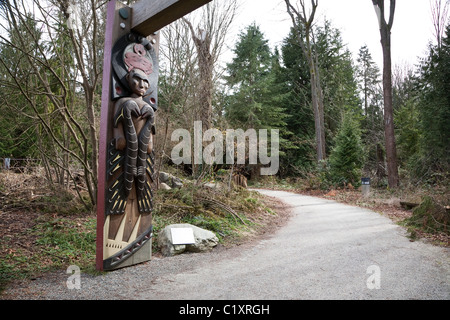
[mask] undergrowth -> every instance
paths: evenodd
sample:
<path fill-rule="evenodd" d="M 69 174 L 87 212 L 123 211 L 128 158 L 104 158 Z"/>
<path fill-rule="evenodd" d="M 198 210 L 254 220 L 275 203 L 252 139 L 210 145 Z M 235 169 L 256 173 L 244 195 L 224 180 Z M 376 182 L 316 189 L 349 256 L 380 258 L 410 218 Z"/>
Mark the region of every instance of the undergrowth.
<path fill-rule="evenodd" d="M 92 212 L 88 212 L 74 194 L 64 191 L 39 193 L 33 190 L 31 197 L 7 186 L 0 181 L 0 196 L 8 201 L 3 201 L 1 226 L 6 230 L 0 240 L 0 292 L 9 281 L 16 279 L 27 279 L 34 278 L 45 272 L 57 269 L 64 269 L 71 265 L 77 265 L 84 272 L 97 274 L 95 266 L 96 215 Z M 168 224 L 188 223 L 214 232 L 222 245 L 238 243 L 243 239 L 259 232 L 277 215 L 261 194 L 241 187 L 232 186 L 219 179 L 198 183 L 194 180 L 184 179 L 182 188 L 155 191 L 153 221 L 154 232 L 153 249 L 155 253 L 159 251 L 157 245 L 158 233 Z M 449 234 L 448 189 L 435 187 L 426 189 L 412 188 L 401 188 L 394 190 L 373 187 L 370 197 L 363 197 L 360 191 L 354 188 L 328 189 L 314 188 L 315 180 L 309 176 L 304 179 L 277 179 L 273 177 L 267 177 L 258 181 L 251 181 L 253 187 L 280 189 L 301 193 L 306 193 L 369 208 L 382 212 L 393 207 L 392 198 L 411 199 L 419 204 L 412 213 L 401 214 L 398 222 L 407 228 L 413 239 L 429 234 L 438 233 L 448 235 L 442 242 L 447 241 Z M 8 229 L 8 222 L 12 223 L 29 219 L 13 231 Z M 386 204 L 379 210 L 379 203 Z"/>
<path fill-rule="evenodd" d="M 4 255 L 0 262 L 0 289 L 11 280 L 16 279 L 23 279 L 39 277 L 43 273 L 57 269 L 66 268 L 71 265 L 78 265 L 84 272 L 95 273 L 95 238 L 96 220 L 92 217 L 64 217 L 45 214 L 36 219 L 36 225 L 22 233 L 27 233 L 27 242 L 18 246 L 11 242 L 9 237 L 0 239 L 0 247 L 1 251 Z"/>
<path fill-rule="evenodd" d="M 156 242 L 159 231 L 169 224 L 182 223 L 188 223 L 215 232 L 221 243 L 231 243 L 236 240 L 238 240 L 243 233 L 253 232 L 258 227 L 261 217 L 268 214 L 273 215 L 273 211 L 265 204 L 261 195 L 256 192 L 240 187 L 234 187 L 228 188 L 225 184 L 216 183 L 214 187 L 203 185 L 198 186 L 192 181 L 188 181 L 182 188 L 167 190 L 158 190 L 155 199 L 156 207 L 153 215 L 153 219 L 155 234 L 155 242 Z"/>
<path fill-rule="evenodd" d="M 432 196 L 427 195 L 423 197 L 422 202 L 418 206 L 414 208 L 411 217 L 405 219 L 402 223 L 402 225 L 406 226 L 411 238 L 414 239 L 418 238 L 419 233 L 423 232 L 428 233 L 442 233 L 450 235 L 450 211 L 446 207 L 435 200 Z"/>
<path fill-rule="evenodd" d="M 48 271 L 65 269 L 71 265 L 77 265 L 82 272 L 98 274 L 95 268 L 96 230 L 96 213 L 87 211 L 75 195 L 65 191 L 51 192 L 47 190 L 38 197 L 34 196 L 40 191 L 33 187 L 32 197 L 19 193 L 19 188 L 15 189 L 0 183 L 3 189 L 11 190 L 9 194 L 4 193 L 5 199 L 2 208 L 2 218 L 6 217 L 12 221 L 22 221 L 15 230 L 8 230 L 8 222 L 4 221 L 0 225 L 9 232 L 0 239 L 0 250 L 2 257 L 0 261 L 0 293 L 11 280 L 33 279 Z M 153 251 L 158 252 L 157 242 L 158 232 L 169 224 L 180 223 L 188 223 L 215 232 L 222 244 L 226 245 L 240 240 L 243 234 L 248 235 L 254 233 L 264 222 L 264 217 L 276 215 L 264 202 L 263 197 L 257 193 L 240 187 L 229 187 L 225 184 L 217 183 L 213 189 L 203 184 L 197 185 L 191 180 L 185 180 L 183 188 L 167 190 L 157 190 L 155 193 L 153 217 L 154 236 L 153 243 Z M 8 196 L 12 194 L 14 199 Z"/>

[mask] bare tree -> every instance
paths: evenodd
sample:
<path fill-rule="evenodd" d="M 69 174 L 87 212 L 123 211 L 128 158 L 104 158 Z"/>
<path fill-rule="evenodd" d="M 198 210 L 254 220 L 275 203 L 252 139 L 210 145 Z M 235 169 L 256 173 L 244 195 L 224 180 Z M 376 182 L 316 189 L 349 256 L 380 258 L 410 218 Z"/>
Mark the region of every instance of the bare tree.
<path fill-rule="evenodd" d="M 313 32 L 312 28 L 318 4 L 318 0 L 311 0 L 311 11 L 307 14 L 307 7 L 304 0 L 299 0 L 299 6 L 295 6 L 291 4 L 290 0 L 285 0 L 288 14 L 291 16 L 294 28 L 300 31 L 298 34 L 298 42 L 307 60 L 309 65 L 311 89 L 312 105 L 314 113 L 315 123 L 315 133 L 317 157 L 318 162 L 326 158 L 325 143 L 324 111 L 323 94 L 320 79 L 318 56 L 314 49 L 314 41 L 312 32 Z"/>
<path fill-rule="evenodd" d="M 155 151 L 159 159 L 158 166 L 158 172 L 160 170 L 164 160 L 169 158 L 171 146 L 169 142 L 172 131 L 176 128 L 191 128 L 194 122 L 198 107 L 195 103 L 194 99 L 197 88 L 197 73 L 196 69 L 197 61 L 196 49 L 191 38 L 191 34 L 188 26 L 180 19 L 161 29 L 160 57 L 160 72 L 159 91 L 160 95 L 158 117 L 160 125 L 156 127 L 158 139 L 156 141 Z"/>
<path fill-rule="evenodd" d="M 68 32 L 73 45 L 76 63 L 82 79 L 81 84 L 83 89 L 85 100 L 85 108 L 89 126 L 89 135 L 92 151 L 92 161 L 91 161 L 93 184 L 97 186 L 98 162 L 98 132 L 97 132 L 99 116 L 95 111 L 95 92 L 101 80 L 102 72 L 102 53 L 100 48 L 102 48 L 104 39 L 103 32 L 99 32 L 103 27 L 102 22 L 104 20 L 98 10 L 104 5 L 97 0 L 91 0 L 89 1 L 79 1 L 76 6 L 79 18 L 79 28 L 69 28 Z M 68 11 L 70 4 L 70 0 L 55 0 L 67 20 L 71 14 Z"/>
<path fill-rule="evenodd" d="M 35 0 L 26 2 L 15 0 L 4 4 L 6 29 L 15 34 L 14 40 L 0 34 L 1 45 L 15 50 L 32 75 L 34 80 L 29 84 L 22 83 L 14 74 L 14 68 L 1 56 L 0 62 L 8 72 L 11 80 L 10 87 L 12 92 L 24 98 L 30 108 L 21 111 L 24 116 L 35 119 L 40 142 L 47 143 L 39 146 L 44 162 L 52 165 L 61 172 L 58 183 L 68 185 L 63 181 L 76 180 L 70 164 L 81 165 L 84 172 L 84 177 L 91 204 L 96 203 L 97 159 L 98 149 L 97 126 L 98 116 L 95 111 L 96 92 L 101 74 L 101 50 L 103 41 L 100 37 L 101 24 L 104 20 L 100 12 L 102 4 L 94 0 L 77 3 L 80 20 L 79 28 L 70 29 L 67 25 L 70 3 L 64 0 L 50 1 L 39 1 Z M 32 28 L 33 24 L 43 34 L 42 39 L 36 36 L 36 32 Z M 84 96 L 85 104 L 79 99 Z M 9 105 L 13 105 L 14 101 L 10 100 Z M 81 85 L 77 80 L 81 78 Z M 24 30 L 19 32 L 14 30 Z"/>
<path fill-rule="evenodd" d="M 388 176 L 388 183 L 391 188 L 395 188 L 399 185 L 399 181 L 396 146 L 393 117 L 392 79 L 391 45 L 391 29 L 393 24 L 396 0 L 390 0 L 389 20 L 386 23 L 384 9 L 385 9 L 384 0 L 372 0 L 377 15 L 381 39 L 381 43 L 383 54 L 383 87 L 384 109 L 384 125 L 385 137 L 386 157 Z"/>
<path fill-rule="evenodd" d="M 437 47 L 439 51 L 441 48 L 441 39 L 444 34 L 446 25 L 448 21 L 448 11 L 450 0 L 444 0 L 445 4 L 444 5 L 442 0 L 430 0 L 431 13 L 436 41 L 437 41 Z"/>
<path fill-rule="evenodd" d="M 202 8 L 201 21 L 198 25 L 196 31 L 192 23 L 187 17 L 182 20 L 188 25 L 197 51 L 199 74 L 199 86 L 198 91 L 200 110 L 200 118 L 203 130 L 206 130 L 212 127 L 212 104 L 214 88 L 214 70 L 219 57 L 222 51 L 225 40 L 230 26 L 235 16 L 237 5 L 235 0 L 228 0 L 219 2 L 215 1 L 208 4 Z"/>

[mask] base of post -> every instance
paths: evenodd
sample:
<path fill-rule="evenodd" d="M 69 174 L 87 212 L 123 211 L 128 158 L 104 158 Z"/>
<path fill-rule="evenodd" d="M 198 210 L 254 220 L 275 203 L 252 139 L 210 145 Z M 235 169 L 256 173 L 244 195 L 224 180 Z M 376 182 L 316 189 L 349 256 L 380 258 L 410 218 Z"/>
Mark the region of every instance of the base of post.
<path fill-rule="evenodd" d="M 114 265 L 113 267 L 109 266 L 109 267 L 104 265 L 103 267 L 104 271 L 110 271 L 142 263 L 150 261 L 152 256 L 152 239 L 151 239 L 145 243 L 139 250 L 121 263 Z"/>

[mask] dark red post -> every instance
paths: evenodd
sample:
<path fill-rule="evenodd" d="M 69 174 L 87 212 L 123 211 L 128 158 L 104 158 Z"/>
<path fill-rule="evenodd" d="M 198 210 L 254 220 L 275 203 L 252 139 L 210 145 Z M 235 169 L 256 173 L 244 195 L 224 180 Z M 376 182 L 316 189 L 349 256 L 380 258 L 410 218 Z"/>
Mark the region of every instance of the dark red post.
<path fill-rule="evenodd" d="M 106 173 L 105 169 L 107 144 L 108 118 L 109 114 L 110 92 L 111 88 L 110 84 L 111 74 L 111 53 L 113 44 L 113 39 L 116 5 L 116 1 L 109 1 L 107 5 L 107 15 L 105 37 L 103 73 L 101 111 L 100 129 L 99 136 L 99 157 L 97 203 L 97 228 L 96 251 L 96 266 L 97 270 L 103 270 L 103 234 L 104 222 L 105 200 L 105 181 Z"/>

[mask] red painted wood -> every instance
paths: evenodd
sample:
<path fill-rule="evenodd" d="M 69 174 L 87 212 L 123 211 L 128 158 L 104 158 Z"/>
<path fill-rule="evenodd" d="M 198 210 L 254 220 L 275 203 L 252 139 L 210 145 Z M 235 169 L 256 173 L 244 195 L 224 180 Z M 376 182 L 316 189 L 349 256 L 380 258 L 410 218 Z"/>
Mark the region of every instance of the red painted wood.
<path fill-rule="evenodd" d="M 109 1 L 107 5 L 107 15 L 105 35 L 104 57 L 102 91 L 100 128 L 99 139 L 99 157 L 98 161 L 99 165 L 98 172 L 97 210 L 97 228 L 96 251 L 96 266 L 97 270 L 103 270 L 103 233 L 104 223 L 105 201 L 106 163 L 107 142 L 108 120 L 108 110 L 111 94 L 110 95 L 111 61 L 111 55 L 113 44 L 113 34 L 115 18 L 116 1 Z"/>

